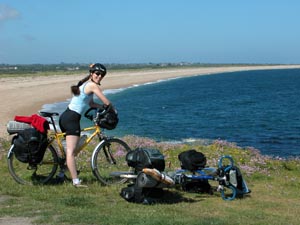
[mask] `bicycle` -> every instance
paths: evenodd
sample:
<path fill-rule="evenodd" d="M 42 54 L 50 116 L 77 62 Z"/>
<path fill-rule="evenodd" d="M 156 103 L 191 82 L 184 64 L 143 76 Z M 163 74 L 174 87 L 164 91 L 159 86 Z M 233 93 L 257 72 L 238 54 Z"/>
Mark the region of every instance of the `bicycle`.
<path fill-rule="evenodd" d="M 135 174 L 135 176 L 131 175 L 132 182 L 136 186 L 129 185 L 121 190 L 121 196 L 128 201 L 139 201 L 140 193 L 144 189 L 146 193 L 155 188 L 161 189 L 164 188 L 175 188 L 180 189 L 186 192 L 205 193 L 213 194 L 215 190 L 220 193 L 222 200 L 231 201 L 238 197 L 239 198 L 251 193 L 251 191 L 248 187 L 238 167 L 234 166 L 234 161 L 232 157 L 228 155 L 222 155 L 218 161 L 218 168 L 207 167 L 199 168 L 195 170 L 180 169 L 175 171 L 163 172 L 156 168 L 144 168 Z M 209 180 L 218 182 L 218 186 L 216 188 L 212 188 L 208 182 Z M 124 174 L 119 174 L 119 176 L 123 176 Z"/>
<path fill-rule="evenodd" d="M 101 184 L 106 185 L 121 183 L 127 182 L 127 178 L 123 178 L 112 175 L 115 171 L 126 171 L 126 173 L 131 173 L 125 160 L 127 152 L 131 149 L 125 142 L 120 139 L 106 136 L 103 131 L 103 127 L 100 127 L 99 122 L 106 112 L 104 109 L 102 112 L 93 113 L 96 108 L 91 108 L 83 115 L 89 120 L 93 121 L 94 125 L 82 129 L 82 133 L 87 132 L 92 132 L 79 147 L 78 152 L 88 148 L 88 146 L 92 146 L 93 150 L 90 162 L 92 171 L 94 175 Z M 63 145 L 63 141 L 65 138 L 65 133 L 58 131 L 55 124 L 54 117 L 60 114 L 56 112 L 44 112 L 39 112 L 40 116 L 46 118 L 53 127 L 48 133 L 48 145 L 42 161 L 36 165 L 32 165 L 18 161 L 14 155 L 13 148 L 13 143 L 8 152 L 7 159 L 9 172 L 15 181 L 21 184 L 46 184 L 53 178 L 59 168 L 63 171 L 66 167 L 66 156 Z M 98 136 L 98 141 L 91 141 Z"/>

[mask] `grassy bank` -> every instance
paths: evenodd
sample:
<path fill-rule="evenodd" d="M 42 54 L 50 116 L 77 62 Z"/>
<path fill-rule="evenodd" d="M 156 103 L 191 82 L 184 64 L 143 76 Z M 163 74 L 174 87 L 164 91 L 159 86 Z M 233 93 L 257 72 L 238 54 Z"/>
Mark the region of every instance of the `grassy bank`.
<path fill-rule="evenodd" d="M 166 163 L 171 166 L 165 170 L 172 170 L 179 168 L 178 153 L 193 148 L 204 153 L 208 160 L 208 166 L 217 168 L 217 161 L 221 155 L 231 155 L 234 159 L 236 164 L 241 170 L 248 185 L 252 192 L 248 197 L 231 201 L 223 201 L 218 192 L 211 195 L 206 194 L 186 193 L 179 190 L 168 189 L 161 204 L 143 205 L 128 203 L 119 196 L 120 189 L 124 186 L 104 187 L 97 182 L 91 172 L 89 166 L 83 166 L 80 176 L 88 183 L 89 189 L 76 189 L 68 182 L 60 185 L 24 186 L 17 184 L 10 176 L 7 170 L 6 159 L 3 153 L 0 162 L 0 219 L 7 216 L 14 217 L 29 217 L 33 223 L 42 224 L 161 224 L 269 224 L 299 224 L 300 196 L 299 190 L 300 186 L 300 170 L 299 159 L 275 159 L 263 156 L 255 149 L 242 149 L 235 145 L 224 141 L 215 141 L 212 145 L 206 146 L 196 143 L 192 145 L 182 144 L 158 143 L 149 139 L 129 136 L 122 138 L 133 148 L 143 146 L 161 149 L 166 158 Z M 1 140 L 1 151 L 8 148 L 8 143 Z M 217 183 L 212 181 L 211 185 L 216 187 Z"/>

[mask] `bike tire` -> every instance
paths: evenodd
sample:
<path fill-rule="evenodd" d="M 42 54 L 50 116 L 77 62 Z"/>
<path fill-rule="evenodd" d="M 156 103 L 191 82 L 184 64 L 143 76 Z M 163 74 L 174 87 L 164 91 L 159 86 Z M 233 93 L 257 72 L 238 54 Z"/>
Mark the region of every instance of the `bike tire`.
<path fill-rule="evenodd" d="M 125 172 L 132 173 L 132 169 L 127 165 L 126 156 L 127 152 L 131 150 L 129 146 L 123 141 L 119 139 L 115 138 L 110 138 L 101 141 L 96 147 L 93 153 L 91 163 L 92 170 L 97 179 L 104 185 L 110 185 L 124 183 L 129 179 L 123 177 L 112 175 L 118 172 Z M 106 155 L 109 151 L 110 154 Z"/>
<path fill-rule="evenodd" d="M 58 166 L 58 157 L 57 153 L 55 149 L 52 145 L 49 145 L 46 150 L 42 161 L 38 164 L 33 166 L 26 163 L 20 162 L 15 156 L 13 149 L 13 144 L 9 151 L 7 159 L 8 167 L 9 172 L 15 181 L 21 184 L 28 185 L 44 184 L 48 182 L 53 177 L 57 170 Z"/>

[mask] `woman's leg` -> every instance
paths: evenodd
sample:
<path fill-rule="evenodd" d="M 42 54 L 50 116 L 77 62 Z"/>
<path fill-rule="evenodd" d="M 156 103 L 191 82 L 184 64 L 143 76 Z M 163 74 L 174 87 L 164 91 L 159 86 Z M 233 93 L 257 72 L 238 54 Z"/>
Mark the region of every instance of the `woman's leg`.
<path fill-rule="evenodd" d="M 75 157 L 74 153 L 77 145 L 78 139 L 79 141 L 79 136 L 71 135 L 67 135 L 66 138 L 66 143 L 67 147 L 66 152 L 66 159 L 68 168 L 70 173 L 73 180 L 78 178 L 77 175 L 77 171 L 76 166 Z"/>
<path fill-rule="evenodd" d="M 86 187 L 88 186 L 82 185 L 81 185 L 79 180 L 78 177 L 76 166 L 75 157 L 75 150 L 80 137 L 80 121 L 81 115 L 71 110 L 67 109 L 61 116 L 59 122 L 60 127 L 63 132 L 66 132 L 66 158 L 67 166 L 71 175 L 72 181 L 73 179 L 73 184 L 77 187 Z"/>

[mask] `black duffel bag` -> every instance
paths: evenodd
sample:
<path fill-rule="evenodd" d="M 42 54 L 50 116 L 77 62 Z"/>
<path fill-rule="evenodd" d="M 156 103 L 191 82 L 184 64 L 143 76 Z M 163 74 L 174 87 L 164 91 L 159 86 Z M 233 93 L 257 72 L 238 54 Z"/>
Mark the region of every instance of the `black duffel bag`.
<path fill-rule="evenodd" d="M 165 167 L 165 161 L 164 156 L 159 150 L 150 148 L 138 148 L 136 149 L 128 152 L 126 156 L 126 160 L 128 164 L 128 166 L 135 168 L 135 171 L 138 172 L 145 168 L 154 168 L 160 171 L 164 171 Z"/>
<path fill-rule="evenodd" d="M 193 149 L 192 149 L 184 152 L 181 152 L 178 156 L 179 161 L 180 159 L 181 164 L 181 168 L 184 169 L 188 170 L 193 171 L 204 168 L 206 165 L 206 158 L 204 154 Z"/>
<path fill-rule="evenodd" d="M 13 147 L 13 152 L 18 160 L 24 163 L 35 164 L 37 164 L 41 162 L 43 158 L 48 144 L 47 135 L 38 131 L 34 128 L 28 128 L 18 132 L 18 134 L 14 137 L 12 141 Z"/>

